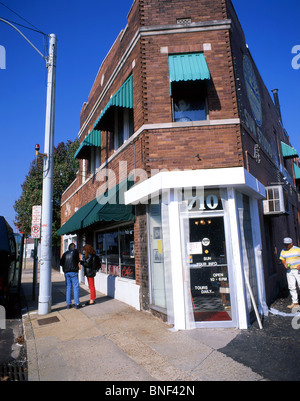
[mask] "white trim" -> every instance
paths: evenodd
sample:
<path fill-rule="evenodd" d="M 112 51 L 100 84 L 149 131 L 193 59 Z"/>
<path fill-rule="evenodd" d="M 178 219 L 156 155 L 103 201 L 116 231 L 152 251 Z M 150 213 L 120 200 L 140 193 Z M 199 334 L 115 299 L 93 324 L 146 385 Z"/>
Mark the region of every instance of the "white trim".
<path fill-rule="evenodd" d="M 177 197 L 177 191 L 172 191 L 171 201 L 168 206 L 169 212 L 169 221 L 170 243 L 170 255 L 172 276 L 171 274 L 172 282 L 174 316 L 174 330 L 182 330 L 186 329 L 185 304 L 183 274 L 181 258 L 181 237 L 180 224 L 179 205 Z"/>
<path fill-rule="evenodd" d="M 125 204 L 148 203 L 148 199 L 165 191 L 169 191 L 172 188 L 201 187 L 217 187 L 222 188 L 230 186 L 235 187 L 248 195 L 258 199 L 265 199 L 265 188 L 260 182 L 242 167 L 233 167 L 231 168 L 210 169 L 162 172 L 161 172 L 133 187 L 129 191 L 125 192 Z"/>
<path fill-rule="evenodd" d="M 234 188 L 230 187 L 228 190 L 228 216 L 230 224 L 230 228 L 232 256 L 234 280 L 234 283 L 231 284 L 235 286 L 236 303 L 237 311 L 237 321 L 239 329 L 248 329 L 248 314 L 246 306 L 246 295 L 244 283 L 243 269 L 241 252 L 242 252 L 241 244 L 241 240 L 239 232 L 239 224 L 237 212 L 236 195 Z"/>

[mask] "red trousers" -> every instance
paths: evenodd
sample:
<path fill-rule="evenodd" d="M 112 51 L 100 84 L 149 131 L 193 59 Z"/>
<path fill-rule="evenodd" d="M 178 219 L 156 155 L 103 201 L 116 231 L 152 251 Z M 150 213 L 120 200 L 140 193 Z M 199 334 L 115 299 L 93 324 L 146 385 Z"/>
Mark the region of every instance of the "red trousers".
<path fill-rule="evenodd" d="M 93 277 L 91 278 L 88 277 L 88 283 L 90 291 L 90 300 L 95 300 L 96 296 L 96 293 L 94 283 L 94 279 Z"/>

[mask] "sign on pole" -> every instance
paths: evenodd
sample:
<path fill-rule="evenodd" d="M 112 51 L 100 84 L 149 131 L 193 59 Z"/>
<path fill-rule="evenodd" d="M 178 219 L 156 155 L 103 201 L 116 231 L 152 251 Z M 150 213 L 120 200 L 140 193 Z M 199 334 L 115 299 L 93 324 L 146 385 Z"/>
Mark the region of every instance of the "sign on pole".
<path fill-rule="evenodd" d="M 41 205 L 37 205 L 39 206 L 33 206 L 32 208 L 32 212 L 31 231 L 31 237 L 34 238 L 39 239 L 41 235 L 40 231 L 41 223 Z"/>

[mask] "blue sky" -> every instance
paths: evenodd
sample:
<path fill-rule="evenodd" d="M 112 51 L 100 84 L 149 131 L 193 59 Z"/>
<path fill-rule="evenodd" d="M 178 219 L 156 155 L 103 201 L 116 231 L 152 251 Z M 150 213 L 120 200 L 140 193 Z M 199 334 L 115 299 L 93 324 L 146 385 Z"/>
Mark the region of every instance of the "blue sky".
<path fill-rule="evenodd" d="M 53 0 L 49 3 L 41 0 L 0 0 L 0 17 L 26 25 L 29 25 L 3 6 L 1 1 L 46 34 L 55 33 L 58 38 L 55 132 L 55 145 L 62 141 L 75 139 L 79 131 L 79 121 L 82 104 L 86 101 L 101 63 L 121 30 L 126 26 L 128 12 L 134 0 L 117 0 L 113 1 L 95 0 Z M 12 226 L 15 215 L 13 204 L 21 195 L 21 185 L 24 181 L 31 162 L 35 156 L 34 144 L 39 143 L 43 152 L 44 138 L 47 72 L 44 61 L 16 31 L 0 21 L 0 45 L 6 48 L 6 69 L 0 69 L 0 134 L 1 138 L 0 157 L 0 215 L 4 215 Z M 268 89 L 278 88 L 284 124 L 293 145 L 300 151 L 299 119 L 300 105 L 300 71 L 292 68 L 292 48 L 300 43 L 299 25 L 300 5 L 299 0 L 250 0 L 232 0 L 244 30 L 249 48 Z M 22 32 L 44 53 L 44 38 L 41 34 L 19 27 Z"/>

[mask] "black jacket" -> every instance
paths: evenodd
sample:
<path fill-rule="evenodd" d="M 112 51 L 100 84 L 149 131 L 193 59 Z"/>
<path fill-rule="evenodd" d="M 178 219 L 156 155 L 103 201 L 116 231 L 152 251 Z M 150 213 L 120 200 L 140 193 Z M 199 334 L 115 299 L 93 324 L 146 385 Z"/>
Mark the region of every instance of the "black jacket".
<path fill-rule="evenodd" d="M 84 270 L 84 274 L 85 276 L 90 278 L 95 277 L 96 273 L 96 272 L 94 268 L 94 254 L 89 254 L 86 259 L 85 259 L 83 264 Z"/>
<path fill-rule="evenodd" d="M 85 276 L 90 278 L 95 277 L 96 273 L 98 270 L 100 266 L 99 263 L 99 258 L 94 254 L 89 254 L 84 260 L 82 263 L 84 268 L 84 274 Z"/>
<path fill-rule="evenodd" d="M 77 249 L 73 249 L 75 250 L 69 250 L 64 253 L 60 261 L 60 265 L 63 267 L 63 271 L 64 273 L 73 272 L 78 272 L 79 268 L 78 266 L 79 262 L 79 254 Z"/>

